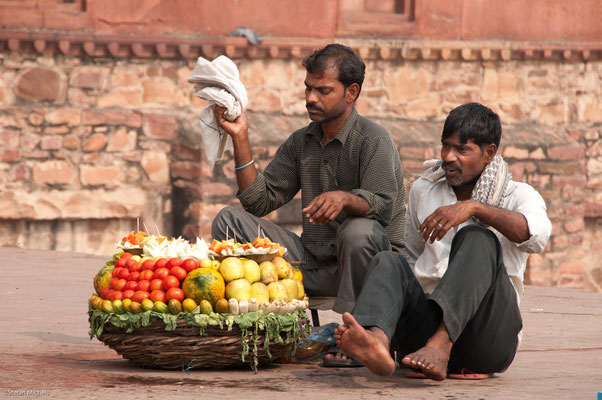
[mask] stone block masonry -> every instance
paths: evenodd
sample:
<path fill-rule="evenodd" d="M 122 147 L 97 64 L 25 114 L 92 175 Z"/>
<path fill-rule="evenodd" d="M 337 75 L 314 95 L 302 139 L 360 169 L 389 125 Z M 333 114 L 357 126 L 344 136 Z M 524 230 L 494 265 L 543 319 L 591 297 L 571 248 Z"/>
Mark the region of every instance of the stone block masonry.
<path fill-rule="evenodd" d="M 196 59 L 159 58 L 117 58 L 0 52 L 0 245 L 106 254 L 114 252 L 114 242 L 137 226 L 157 234 L 209 237 L 211 221 L 224 205 L 238 205 L 232 152 L 227 150 L 224 161 L 211 171 L 202 150 L 198 117 L 204 103 L 192 95 L 192 88 L 187 81 Z M 431 59 L 367 58 L 367 76 L 356 106 L 359 112 L 386 127 L 400 150 L 408 188 L 420 172 L 423 160 L 438 157 L 442 123 L 451 108 L 469 101 L 483 102 L 501 115 L 504 131 L 500 152 L 509 162 L 514 179 L 531 183 L 544 197 L 555 231 L 545 254 L 530 257 L 525 279 L 531 284 L 602 291 L 602 251 L 599 245 L 602 228 L 602 75 L 601 60 L 520 59 L 471 60 L 440 56 Z M 248 112 L 254 157 L 261 169 L 271 160 L 277 148 L 292 131 L 308 123 L 303 95 L 304 72 L 298 58 L 242 58 L 235 59 L 250 96 Z M 298 198 L 286 207 L 266 217 L 298 232 L 301 206 Z"/>

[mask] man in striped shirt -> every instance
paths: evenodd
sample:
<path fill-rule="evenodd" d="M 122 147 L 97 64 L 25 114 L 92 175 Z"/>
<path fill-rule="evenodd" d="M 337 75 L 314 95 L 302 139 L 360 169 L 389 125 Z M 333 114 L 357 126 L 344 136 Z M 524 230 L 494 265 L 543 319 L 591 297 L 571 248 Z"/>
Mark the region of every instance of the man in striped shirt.
<path fill-rule="evenodd" d="M 238 241 L 252 241 L 260 228 L 270 239 L 286 246 L 289 260 L 305 261 L 302 267 L 304 288 L 309 296 L 336 296 L 334 310 L 340 313 L 351 310 L 360 291 L 367 268 L 374 255 L 383 250 L 392 250 L 405 253 L 403 238 L 405 211 L 405 194 L 401 164 L 398 152 L 387 131 L 375 123 L 357 114 L 354 105 L 360 92 L 364 77 L 365 65 L 350 48 L 339 44 L 331 44 L 307 57 L 302 64 L 306 67 L 305 91 L 306 105 L 312 123 L 294 132 L 281 146 L 263 173 L 255 168 L 248 137 L 248 123 L 244 113 L 234 122 L 225 121 L 222 108 L 215 108 L 219 125 L 232 137 L 234 152 L 236 177 L 239 190 L 237 195 L 246 212 L 234 207 L 225 207 L 213 221 L 212 234 L 214 239 L 225 239 L 226 231 L 235 232 Z M 303 231 L 301 237 L 261 218 L 292 200 L 301 189 Z"/>

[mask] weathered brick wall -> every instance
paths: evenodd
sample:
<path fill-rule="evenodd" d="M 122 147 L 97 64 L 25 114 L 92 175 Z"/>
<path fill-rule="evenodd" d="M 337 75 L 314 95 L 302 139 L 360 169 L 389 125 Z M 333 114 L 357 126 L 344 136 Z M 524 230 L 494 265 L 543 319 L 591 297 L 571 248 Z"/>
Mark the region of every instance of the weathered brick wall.
<path fill-rule="evenodd" d="M 117 236 L 135 228 L 138 217 L 152 233 L 209 237 L 211 219 L 226 204 L 237 204 L 232 155 L 227 151 L 225 161 L 210 172 L 201 149 L 197 116 L 205 103 L 195 98 L 187 81 L 195 60 L 84 58 L 0 53 L 0 182 L 0 245 L 5 245 L 111 254 Z M 555 60 L 486 61 L 402 60 L 368 60 L 367 78 L 357 105 L 359 112 L 385 125 L 399 147 L 408 185 L 419 174 L 422 161 L 438 156 L 442 123 L 451 108 L 469 101 L 483 102 L 500 113 L 504 127 L 502 154 L 508 159 L 515 179 L 530 183 L 544 195 L 555 230 L 546 253 L 530 257 L 527 279 L 529 283 L 601 290 L 602 280 L 600 240 L 602 216 L 602 62 L 566 62 Z M 279 144 L 295 129 L 307 123 L 303 97 L 305 73 L 297 59 L 242 59 L 236 60 L 250 97 L 249 114 L 254 155 L 261 168 L 269 162 Z M 268 217 L 298 231 L 299 200 Z"/>

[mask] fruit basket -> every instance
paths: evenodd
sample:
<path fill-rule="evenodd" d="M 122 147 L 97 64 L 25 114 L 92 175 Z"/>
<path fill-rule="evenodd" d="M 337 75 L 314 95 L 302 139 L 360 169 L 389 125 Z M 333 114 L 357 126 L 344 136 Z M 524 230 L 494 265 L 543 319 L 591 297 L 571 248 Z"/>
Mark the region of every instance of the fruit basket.
<path fill-rule="evenodd" d="M 96 336 L 99 340 L 135 365 L 146 368 L 156 368 L 174 370 L 238 368 L 249 367 L 255 371 L 258 367 L 289 358 L 294 354 L 297 343 L 304 337 L 309 326 L 306 314 L 302 311 L 296 311 L 287 315 L 265 314 L 261 311 L 237 316 L 215 314 L 208 316 L 196 313 L 183 314 L 178 316 L 163 315 L 150 311 L 140 314 L 132 315 L 139 317 L 133 320 L 131 315 L 111 315 L 99 310 L 91 309 L 89 313 L 91 326 L 90 333 L 91 337 Z"/>
<path fill-rule="evenodd" d="M 219 369 L 249 366 L 256 371 L 257 367 L 293 356 L 298 342 L 310 332 L 311 328 L 305 311 L 309 304 L 303 287 L 301 271 L 280 256 L 286 254 L 286 249 L 263 238 L 253 243 L 239 244 L 231 241 L 214 242 L 209 246 L 200 238 L 194 244 L 182 239 L 148 236 L 144 232 L 132 233 L 116 245 L 121 250 L 99 270 L 94 279 L 95 294 L 89 299 L 90 338 L 96 338 L 136 365 L 148 368 L 175 369 Z M 256 261 L 244 254 L 223 254 L 257 249 L 273 254 L 260 254 L 270 259 Z M 220 252 L 223 257 L 212 257 Z"/>

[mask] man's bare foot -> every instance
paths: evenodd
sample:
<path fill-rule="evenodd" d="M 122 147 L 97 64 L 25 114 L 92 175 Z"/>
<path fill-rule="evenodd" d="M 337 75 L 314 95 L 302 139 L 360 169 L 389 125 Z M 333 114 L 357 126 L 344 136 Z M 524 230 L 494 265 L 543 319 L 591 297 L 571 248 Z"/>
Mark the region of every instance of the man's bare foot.
<path fill-rule="evenodd" d="M 374 373 L 381 376 L 389 376 L 395 371 L 395 362 L 391 357 L 389 351 L 389 341 L 386 335 L 381 329 L 374 327 L 367 330 L 360 326 L 352 315 L 346 312 L 342 317 L 345 326 L 339 326 L 335 331 L 335 340 L 340 349 L 361 363 Z"/>
<path fill-rule="evenodd" d="M 417 351 L 406 356 L 402 359 L 402 363 L 412 368 L 419 369 L 424 373 L 427 378 L 439 381 L 445 380 L 447 376 L 447 365 L 449 358 L 449 354 L 446 356 L 436 349 L 425 346 Z"/>
<path fill-rule="evenodd" d="M 415 352 L 405 356 L 401 361 L 403 364 L 416 369 L 420 369 L 425 375 L 428 378 L 439 381 L 445 380 L 447 376 L 447 367 L 451 350 L 453 344 L 450 339 L 448 332 L 442 321 L 439 327 L 433 336 L 429 339 L 424 347 Z"/>

